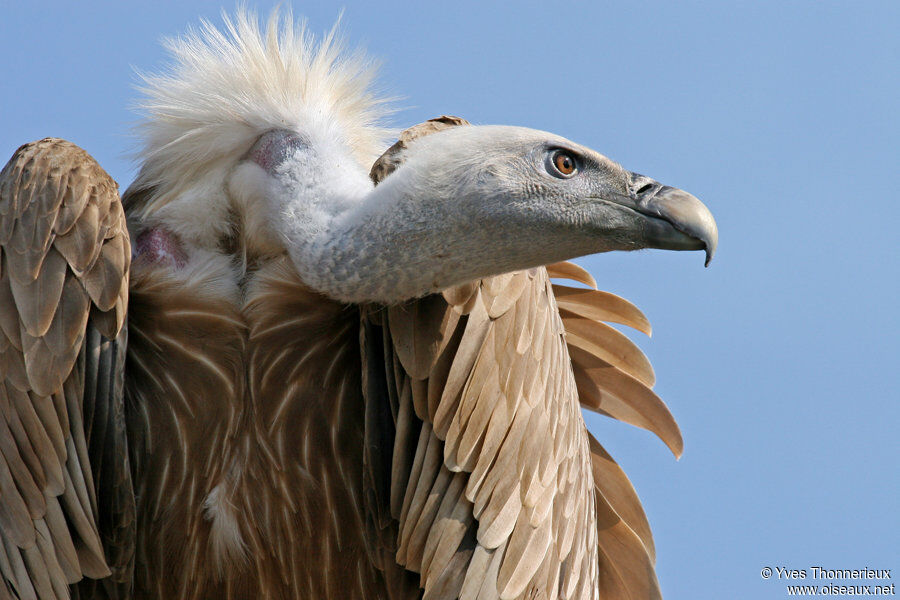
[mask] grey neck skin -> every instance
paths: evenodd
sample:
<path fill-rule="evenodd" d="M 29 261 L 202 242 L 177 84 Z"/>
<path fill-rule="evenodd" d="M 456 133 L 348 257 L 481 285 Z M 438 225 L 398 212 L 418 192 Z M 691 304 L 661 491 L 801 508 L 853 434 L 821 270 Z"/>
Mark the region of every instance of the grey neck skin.
<path fill-rule="evenodd" d="M 522 200 L 522 189 L 507 187 L 518 178 L 486 175 L 477 166 L 490 159 L 469 151 L 458 157 L 448 157 L 446 151 L 415 153 L 396 171 L 375 188 L 362 167 L 348 155 L 346 148 L 328 139 L 310 140 L 285 132 L 271 132 L 263 136 L 248 156 L 257 174 L 264 172 L 266 202 L 274 213 L 272 221 L 303 280 L 313 288 L 340 301 L 394 303 L 421 296 L 482 277 L 535 266 L 607 249 L 573 232 L 565 223 L 580 220 L 576 210 L 556 204 L 547 212 L 530 199 Z"/>
<path fill-rule="evenodd" d="M 436 292 L 451 286 L 482 277 L 569 258 L 576 252 L 567 248 L 573 240 L 549 227 L 507 219 L 500 233 L 482 198 L 453 198 L 448 200 L 438 196 L 412 195 L 400 174 L 387 179 L 344 212 L 333 217 L 313 235 L 298 244 L 291 244 L 290 254 L 304 281 L 314 288 L 336 299 L 348 302 L 377 302 L 390 304 Z M 472 206 L 482 204 L 481 210 Z"/>
<path fill-rule="evenodd" d="M 268 196 L 281 203 L 274 222 L 304 283 L 328 296 L 346 302 L 398 303 L 477 278 L 548 263 L 599 249 L 572 247 L 573 236 L 539 220 L 515 218 L 519 209 L 507 203 L 491 202 L 480 185 L 462 185 L 452 177 L 422 176 L 423 169 L 405 165 L 374 188 L 365 171 L 352 161 L 335 155 L 327 157 L 318 145 L 315 151 L 303 146 L 270 172 Z M 322 169 L 324 163 L 335 168 Z"/>
<path fill-rule="evenodd" d="M 394 303 L 421 296 L 482 275 L 486 266 L 483 261 L 478 270 L 472 263 L 469 248 L 484 247 L 485 235 L 473 218 L 460 213 L 461 203 L 450 206 L 432 197 L 410 197 L 400 178 L 390 178 L 374 189 L 365 172 L 351 174 L 357 180 L 352 196 L 336 197 L 319 186 L 314 201 L 307 203 L 306 218 L 281 219 L 280 227 L 288 241 L 289 253 L 304 281 L 313 288 L 341 301 Z M 436 218 L 434 206 L 444 204 L 443 214 Z M 336 213 L 321 209 L 327 207 L 343 207 Z"/>
<path fill-rule="evenodd" d="M 349 156 L 346 147 L 324 137 L 314 140 L 288 131 L 272 131 L 262 136 L 247 155 L 248 160 L 232 175 L 232 192 L 246 204 L 253 203 L 258 191 L 268 209 L 270 226 L 282 240 L 302 279 L 311 287 L 333 298 L 348 302 L 395 302 L 423 295 L 435 288 L 431 282 L 446 281 L 446 266 L 440 257 L 446 254 L 446 245 L 457 227 L 447 218 L 435 222 L 424 208 L 432 202 L 412 202 L 398 187 L 395 176 L 375 189 L 363 168 Z"/>
<path fill-rule="evenodd" d="M 284 241 L 286 248 L 302 279 L 311 287 L 333 298 L 348 302 L 394 302 L 427 293 L 417 282 L 421 269 L 411 265 L 410 259 L 425 248 L 415 241 L 425 238 L 417 228 L 423 224 L 424 216 L 410 215 L 408 204 L 391 195 L 393 186 L 387 185 L 375 189 L 367 174 L 339 145 L 321 139 L 317 143 L 289 133 L 275 131 L 263 136 L 249 154 L 249 158 L 267 173 L 263 187 L 265 196 L 273 213 L 273 227 Z"/>

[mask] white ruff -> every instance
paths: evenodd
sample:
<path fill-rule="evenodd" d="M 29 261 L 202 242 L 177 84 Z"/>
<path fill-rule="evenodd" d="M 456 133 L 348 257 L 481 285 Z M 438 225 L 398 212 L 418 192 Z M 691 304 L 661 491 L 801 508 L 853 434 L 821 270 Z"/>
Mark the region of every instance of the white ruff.
<path fill-rule="evenodd" d="M 289 13 L 283 20 L 275 12 L 263 31 L 255 15 L 241 10 L 233 20 L 225 17 L 224 32 L 203 21 L 201 29 L 165 42 L 174 63 L 166 74 L 143 75 L 145 97 L 137 106 L 146 116 L 137 129 L 143 143 L 138 155 L 143 164 L 133 190 L 152 190 L 140 220 L 160 223 L 180 235 L 188 244 L 213 248 L 228 233 L 230 204 L 225 186 L 229 173 L 261 134 L 272 129 L 288 129 L 343 146 L 366 170 L 386 147 L 390 131 L 380 126 L 389 109 L 370 89 L 376 68 L 361 52 L 345 53 L 333 30 L 317 43 L 302 24 L 295 25 Z"/>

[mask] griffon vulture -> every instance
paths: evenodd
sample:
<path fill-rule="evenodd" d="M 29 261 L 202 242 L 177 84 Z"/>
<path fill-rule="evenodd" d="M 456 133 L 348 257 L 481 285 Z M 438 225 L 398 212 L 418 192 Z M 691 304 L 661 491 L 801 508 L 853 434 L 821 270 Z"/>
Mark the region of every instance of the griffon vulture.
<path fill-rule="evenodd" d="M 715 251 L 717 231 L 711 214 L 695 197 L 626 170 L 594 151 L 553 134 L 518 127 L 474 126 L 447 116 L 408 130 L 378 161 L 390 132 L 379 127 L 387 109 L 370 91 L 372 68 L 359 54 L 345 54 L 330 35 L 317 44 L 301 28 L 273 17 L 266 30 L 242 13 L 221 32 L 210 26 L 170 44 L 175 63 L 169 74 L 146 77 L 140 174 L 119 201 L 116 183 L 80 148 L 55 138 L 22 145 L 0 174 L 0 414 L 0 598 L 418 598 L 658 598 L 653 540 L 643 510 L 625 474 L 584 427 L 581 406 L 655 432 L 677 456 L 683 447 L 677 424 L 651 388 L 655 377 L 644 355 L 605 320 L 649 332 L 649 323 L 633 305 L 607 292 L 550 284 L 553 276 L 594 284 L 589 275 L 565 259 L 598 252 L 647 248 Z"/>

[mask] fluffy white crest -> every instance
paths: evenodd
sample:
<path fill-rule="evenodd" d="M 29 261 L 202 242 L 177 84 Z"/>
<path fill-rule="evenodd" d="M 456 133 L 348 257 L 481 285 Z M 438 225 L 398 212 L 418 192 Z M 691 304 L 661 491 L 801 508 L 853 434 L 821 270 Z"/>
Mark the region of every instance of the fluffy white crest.
<path fill-rule="evenodd" d="M 345 146 L 351 155 L 367 170 L 384 148 L 391 132 L 380 125 L 390 109 L 370 89 L 377 68 L 361 52 L 345 53 L 334 29 L 317 42 L 302 23 L 295 24 L 290 14 L 283 18 L 274 12 L 263 30 L 255 14 L 241 9 L 233 20 L 225 16 L 223 31 L 204 21 L 199 30 L 165 42 L 174 62 L 167 73 L 142 76 L 144 99 L 137 105 L 146 117 L 137 129 L 143 143 L 138 154 L 143 166 L 131 190 L 147 190 L 150 195 L 139 218 L 163 223 L 193 245 L 214 246 L 222 235 L 228 234 L 230 209 L 224 184 L 229 172 L 262 133 L 272 129 L 286 129 L 304 133 L 312 142 L 323 140 Z"/>

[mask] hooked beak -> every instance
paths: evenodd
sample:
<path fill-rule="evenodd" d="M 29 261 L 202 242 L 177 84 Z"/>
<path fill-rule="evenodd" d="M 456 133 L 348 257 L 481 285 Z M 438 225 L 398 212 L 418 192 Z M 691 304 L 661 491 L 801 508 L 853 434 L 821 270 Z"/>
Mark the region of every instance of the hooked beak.
<path fill-rule="evenodd" d="M 661 184 L 649 178 L 632 173 L 629 196 L 616 199 L 616 202 L 648 217 L 644 233 L 648 245 L 654 248 L 676 250 L 705 250 L 706 256 L 705 265 L 708 266 L 716 250 L 718 238 L 717 226 L 711 213 L 705 205 L 692 195 L 682 190 Z"/>

